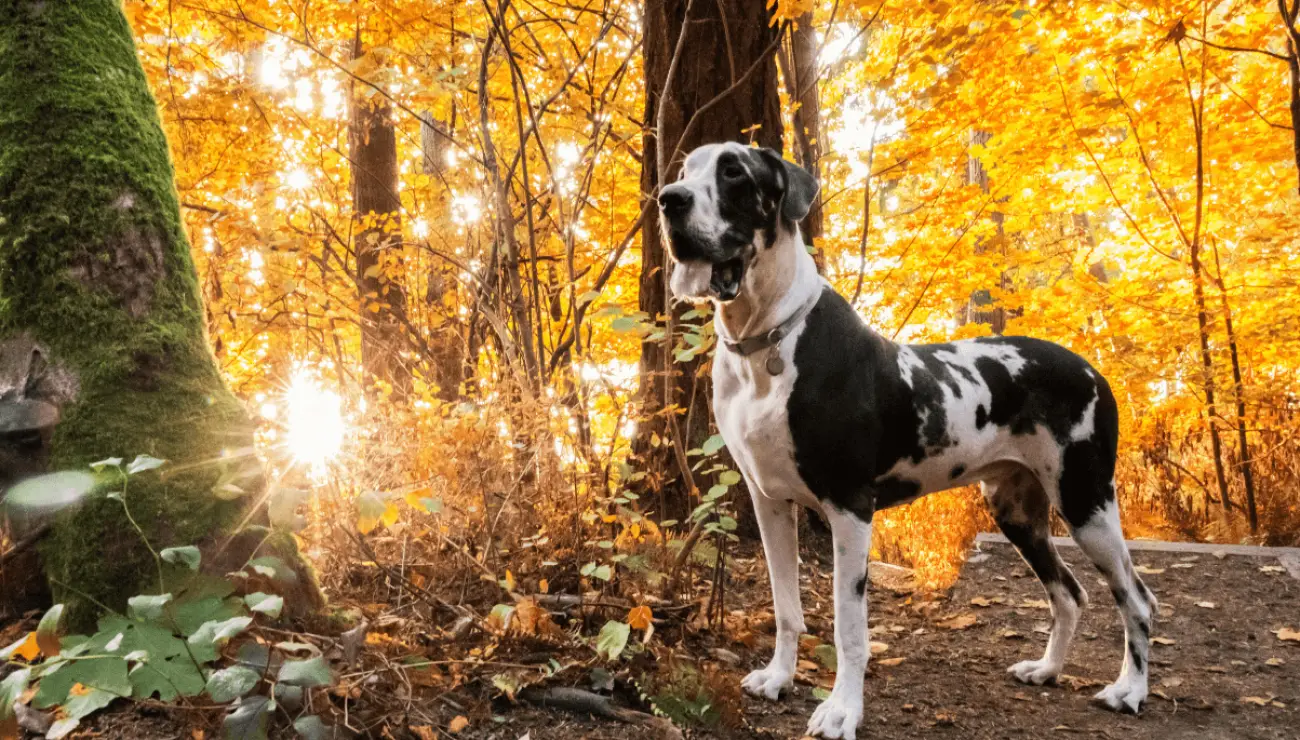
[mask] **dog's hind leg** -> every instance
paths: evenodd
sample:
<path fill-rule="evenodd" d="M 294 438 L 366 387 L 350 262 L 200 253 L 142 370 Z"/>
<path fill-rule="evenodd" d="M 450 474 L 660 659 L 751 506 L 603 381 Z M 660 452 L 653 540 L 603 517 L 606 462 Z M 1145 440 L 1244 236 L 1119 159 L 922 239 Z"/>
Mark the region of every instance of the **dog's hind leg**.
<path fill-rule="evenodd" d="M 800 595 L 798 563 L 797 525 L 792 502 L 772 499 L 761 494 L 753 482 L 748 480 L 753 506 L 759 526 L 770 578 L 776 627 L 776 644 L 773 656 L 767 667 L 749 673 L 742 681 L 742 687 L 750 694 L 776 701 L 782 692 L 792 687 L 796 664 L 799 635 L 805 630 Z"/>
<path fill-rule="evenodd" d="M 1020 682 L 1037 685 L 1055 681 L 1063 669 L 1067 653 L 1075 631 L 1082 606 L 1086 605 L 1087 597 L 1068 567 L 1061 559 L 1050 539 L 1050 505 L 1048 497 L 1038 478 L 1026 468 L 1016 465 L 998 470 L 983 482 L 984 493 L 994 518 L 1004 534 L 1039 578 L 1047 593 L 1053 620 L 1049 640 L 1044 654 L 1041 659 L 1018 662 L 1007 670 Z"/>
<path fill-rule="evenodd" d="M 1125 654 L 1119 678 L 1093 698 L 1114 711 L 1137 713 L 1148 694 L 1148 655 L 1152 623 L 1157 604 L 1155 597 L 1134 571 L 1128 549 L 1124 542 L 1117 505 L 1114 499 L 1113 483 L 1109 483 L 1108 501 L 1080 526 L 1071 526 L 1075 540 L 1098 568 L 1108 583 L 1122 617 L 1125 631 Z"/>
<path fill-rule="evenodd" d="M 831 527 L 834 544 L 833 592 L 834 596 L 834 634 L 837 657 L 837 668 L 835 682 L 830 696 L 816 708 L 808 725 L 808 734 L 825 738 L 844 738 L 852 740 L 863 714 L 863 683 L 868 659 L 867 638 L 868 632 L 866 591 L 868 584 L 868 559 L 871 545 L 872 525 L 870 511 L 863 517 L 854 512 L 840 510 L 826 503 L 823 510 Z"/>

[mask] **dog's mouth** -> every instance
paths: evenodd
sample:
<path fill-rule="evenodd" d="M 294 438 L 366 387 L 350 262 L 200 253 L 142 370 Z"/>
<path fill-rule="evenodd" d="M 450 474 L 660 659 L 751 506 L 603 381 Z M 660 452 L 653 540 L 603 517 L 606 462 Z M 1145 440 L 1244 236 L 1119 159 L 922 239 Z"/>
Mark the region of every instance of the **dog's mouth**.
<path fill-rule="evenodd" d="M 745 262 L 742 256 L 730 260 L 712 264 L 709 287 L 711 292 L 721 301 L 725 302 L 733 300 L 737 297 L 740 291 L 745 269 Z"/>

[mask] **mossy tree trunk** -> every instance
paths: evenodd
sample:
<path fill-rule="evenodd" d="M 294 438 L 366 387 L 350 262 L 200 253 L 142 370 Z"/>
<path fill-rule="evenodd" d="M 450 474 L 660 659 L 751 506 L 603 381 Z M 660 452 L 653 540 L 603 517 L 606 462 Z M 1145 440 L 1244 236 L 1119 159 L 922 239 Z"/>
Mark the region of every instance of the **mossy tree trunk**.
<path fill-rule="evenodd" d="M 251 495 L 264 485 L 253 450 L 253 426 L 240 403 L 223 384 L 205 338 L 196 273 L 181 222 L 167 142 L 118 0 L 0 0 L 0 137 L 0 361 L 36 346 L 43 359 L 41 374 L 70 378 L 63 396 L 51 399 L 60 416 L 48 444 L 47 466 L 53 470 L 84 470 L 96 459 L 147 454 L 171 461 L 167 468 L 132 481 L 128 497 L 132 513 L 156 548 L 195 544 L 218 550 L 246 505 L 217 499 L 211 492 L 222 474 L 236 474 Z M 122 608 L 128 597 L 156 586 L 153 558 L 134 533 L 120 503 L 104 498 L 105 488 L 74 511 L 60 515 L 40 550 L 54 595 L 82 625 L 101 605 Z"/>

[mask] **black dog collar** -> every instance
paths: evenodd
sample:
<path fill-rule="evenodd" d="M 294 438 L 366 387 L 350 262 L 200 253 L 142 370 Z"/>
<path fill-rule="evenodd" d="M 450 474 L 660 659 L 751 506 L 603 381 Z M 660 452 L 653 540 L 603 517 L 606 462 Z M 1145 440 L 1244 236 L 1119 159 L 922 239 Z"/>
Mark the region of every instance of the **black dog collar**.
<path fill-rule="evenodd" d="M 809 314 L 818 301 L 819 296 L 815 296 L 801 307 L 792 315 L 772 329 L 761 334 L 736 341 L 722 338 L 723 345 L 728 349 L 744 357 L 749 356 L 766 349 L 771 349 L 765 363 L 765 369 L 774 376 L 783 373 L 785 364 L 777 349 L 779 344 L 799 322 Z"/>

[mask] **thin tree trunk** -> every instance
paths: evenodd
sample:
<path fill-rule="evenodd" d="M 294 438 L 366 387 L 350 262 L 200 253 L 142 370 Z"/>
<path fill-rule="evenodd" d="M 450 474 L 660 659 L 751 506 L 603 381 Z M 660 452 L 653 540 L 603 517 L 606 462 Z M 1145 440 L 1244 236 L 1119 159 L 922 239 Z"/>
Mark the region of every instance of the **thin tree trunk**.
<path fill-rule="evenodd" d="M 402 268 L 399 181 L 395 127 L 390 103 L 381 95 L 362 96 L 374 90 L 355 86 L 351 103 L 349 131 L 356 261 L 357 267 L 356 281 L 360 299 L 362 365 L 369 383 L 377 380 L 388 384 L 400 395 L 410 390 L 410 371 L 400 354 L 405 350 L 406 297 L 401 278 Z M 364 55 L 361 33 L 358 27 L 353 49 L 354 59 Z"/>
<path fill-rule="evenodd" d="M 484 163 L 493 192 L 495 210 L 493 214 L 494 236 L 494 267 L 504 279 L 500 281 L 512 324 L 514 343 L 522 352 L 522 372 L 517 372 L 517 380 L 530 389 L 535 379 L 538 359 L 534 351 L 532 336 L 532 324 L 523 293 L 520 271 L 520 250 L 515 230 L 517 225 L 509 195 L 509 186 L 503 177 L 490 127 L 491 107 L 488 70 L 496 35 L 492 33 L 487 35 L 480 56 L 478 81 L 479 133 L 483 150 Z M 514 353 L 506 351 L 507 357 Z"/>
<path fill-rule="evenodd" d="M 647 0 L 644 6 L 643 49 L 646 79 L 645 120 L 663 128 L 646 132 L 642 171 L 642 191 L 652 198 L 660 183 L 673 178 L 680 161 L 669 161 L 674 151 L 687 152 L 700 144 L 725 140 L 751 141 L 780 150 L 782 129 L 775 58 L 770 52 L 777 33 L 761 0 L 699 0 L 692 5 L 690 24 L 684 23 L 689 0 Z M 672 349 L 676 341 L 673 316 L 668 316 L 667 338 L 643 341 L 640 368 L 640 396 L 643 419 L 633 446 L 661 496 L 658 508 L 663 517 L 683 519 L 691 507 L 684 472 L 671 444 L 653 445 L 653 439 L 671 440 L 674 426 L 682 434 L 680 442 L 686 449 L 697 447 L 708 436 L 710 385 L 701 356 L 689 362 L 674 362 Z M 670 314 L 666 281 L 669 264 L 657 224 L 642 229 L 642 257 L 639 308 L 653 318 Z M 671 84 L 665 89 L 674 53 L 684 26 L 686 37 L 682 39 L 687 58 L 679 61 Z M 756 64 L 760 66 L 739 87 L 718 100 Z M 708 112 L 696 118 L 686 139 L 681 137 L 695 113 L 710 104 Z M 667 414 L 684 414 L 676 424 L 667 419 Z"/>
<path fill-rule="evenodd" d="M 1277 0 L 1278 9 L 1286 31 L 1288 48 L 1287 59 L 1289 74 L 1289 107 L 1293 132 L 1293 149 L 1298 180 L 1300 180 L 1300 31 L 1296 26 L 1297 17 L 1300 13 L 1300 0 L 1293 0 L 1289 6 L 1285 0 Z"/>
<path fill-rule="evenodd" d="M 1006 323 L 1006 310 L 1000 306 L 988 307 L 994 300 L 989 290 L 978 290 L 967 302 L 964 320 L 969 323 L 980 323 L 989 325 L 992 333 L 999 335 L 1004 334 Z M 988 193 L 991 187 L 987 171 L 976 157 L 968 156 L 966 180 L 968 184 L 977 184 L 983 192 Z M 993 244 L 981 243 L 976 246 L 976 253 L 984 253 L 994 249 L 1000 250 L 1005 254 L 1006 242 L 1004 227 L 1005 215 L 995 209 L 990 215 L 996 226 L 996 234 Z M 977 146 L 985 144 L 992 138 L 992 133 L 976 130 L 971 134 L 971 146 Z M 1004 290 L 1010 289 L 1010 277 L 1008 272 L 1004 270 L 999 275 L 999 287 Z"/>
<path fill-rule="evenodd" d="M 1226 333 L 1229 346 L 1234 385 L 1236 422 L 1241 461 L 1241 469 L 1246 498 L 1247 511 L 1252 533 L 1258 533 L 1258 517 L 1253 472 L 1253 465 L 1248 444 L 1244 392 L 1244 386 L 1239 357 L 1239 349 L 1234 328 L 1232 311 L 1228 299 L 1217 243 L 1212 242 L 1213 250 L 1216 265 L 1216 280 L 1220 295 Z"/>
<path fill-rule="evenodd" d="M 1217 416 L 1214 371 L 1209 341 L 1208 314 L 1204 291 L 1204 269 L 1201 261 L 1205 174 L 1204 167 L 1204 72 L 1205 66 L 1204 51 L 1206 47 L 1202 45 L 1202 75 L 1199 98 L 1193 95 L 1190 81 L 1182 53 L 1181 42 L 1176 42 L 1180 61 L 1184 70 L 1196 141 L 1195 208 L 1193 231 L 1188 242 L 1193 279 L 1194 297 L 1197 313 L 1198 329 L 1206 404 L 1207 421 L 1211 440 L 1217 483 L 1224 511 L 1232 510 L 1222 455 L 1222 442 L 1216 420 Z"/>
<path fill-rule="evenodd" d="M 820 110 L 818 86 L 818 45 L 813 24 L 813 12 L 807 12 L 799 17 L 790 32 L 790 41 L 780 58 L 789 99 L 797 104 L 792 119 L 797 161 L 820 182 Z M 806 242 L 810 244 L 823 235 L 822 198 L 820 190 L 800 228 Z M 819 250 L 813 254 L 820 273 L 824 271 L 824 256 Z"/>

